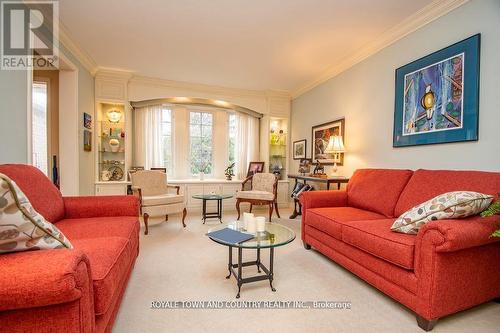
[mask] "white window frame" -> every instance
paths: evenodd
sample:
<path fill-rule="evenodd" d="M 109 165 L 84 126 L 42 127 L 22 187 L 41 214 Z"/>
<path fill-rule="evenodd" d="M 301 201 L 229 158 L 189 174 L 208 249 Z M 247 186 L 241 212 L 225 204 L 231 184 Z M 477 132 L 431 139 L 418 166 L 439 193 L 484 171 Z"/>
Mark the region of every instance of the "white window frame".
<path fill-rule="evenodd" d="M 45 84 L 47 88 L 46 95 L 47 102 L 46 103 L 46 120 L 45 118 L 46 126 L 46 154 L 47 152 L 46 160 L 47 172 L 46 176 L 52 180 L 52 163 L 51 158 L 52 154 L 51 139 L 51 122 L 52 117 L 51 112 L 51 83 L 49 78 L 41 77 L 33 77 L 31 84 L 32 89 L 35 83 L 41 83 Z M 29 139 L 30 155 L 30 164 L 34 165 L 35 161 L 33 158 L 33 135 L 34 133 L 32 125 L 33 125 L 33 108 L 31 103 L 30 112 L 30 135 Z M 33 99 L 32 91 L 31 89 L 31 99 Z"/>
<path fill-rule="evenodd" d="M 237 113 L 235 112 L 228 112 L 227 119 L 227 134 L 228 132 L 227 139 L 227 148 L 225 153 L 227 157 L 226 158 L 229 164 L 229 157 L 230 155 L 229 150 L 230 144 L 229 146 L 230 140 L 230 117 L 232 116 L 236 117 L 236 128 L 238 131 L 238 122 Z M 235 165 L 236 167 L 238 157 L 236 144 L 238 137 L 237 133 L 235 137 L 234 158 Z"/>
<path fill-rule="evenodd" d="M 190 132 L 191 124 L 191 113 L 200 113 L 200 114 L 204 113 L 211 114 L 212 119 L 211 132 L 211 139 L 212 143 L 211 150 L 211 161 L 212 169 L 210 173 L 204 174 L 209 176 L 213 176 L 215 167 L 214 162 L 215 149 L 214 145 L 214 131 L 216 126 L 215 119 L 215 115 L 213 111 L 197 109 L 187 109 L 188 115 L 187 127 L 187 131 L 189 147 L 188 161 L 189 175 L 194 178 L 199 174 L 193 174 L 191 171 L 192 154 L 191 149 L 191 130 Z M 203 122 L 198 126 L 203 127 Z"/>

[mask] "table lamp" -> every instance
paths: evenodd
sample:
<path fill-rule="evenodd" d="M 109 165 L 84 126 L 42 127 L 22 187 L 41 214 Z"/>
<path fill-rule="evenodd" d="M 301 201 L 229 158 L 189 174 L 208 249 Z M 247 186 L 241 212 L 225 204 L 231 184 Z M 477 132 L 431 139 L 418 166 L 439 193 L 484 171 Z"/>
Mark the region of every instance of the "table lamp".
<path fill-rule="evenodd" d="M 325 150 L 325 153 L 332 154 L 333 154 L 334 165 L 333 168 L 333 175 L 336 175 L 337 171 L 337 164 L 338 160 L 340 163 L 340 153 L 344 153 L 345 151 L 342 136 L 341 136 L 333 135 L 335 136 L 330 136 L 328 144 Z"/>

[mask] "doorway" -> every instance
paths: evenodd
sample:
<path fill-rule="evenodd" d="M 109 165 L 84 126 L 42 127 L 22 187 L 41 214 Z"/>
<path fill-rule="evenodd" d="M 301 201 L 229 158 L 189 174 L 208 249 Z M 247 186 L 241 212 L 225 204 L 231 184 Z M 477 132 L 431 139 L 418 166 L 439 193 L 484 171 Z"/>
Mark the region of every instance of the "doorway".
<path fill-rule="evenodd" d="M 78 68 L 61 53 L 59 69 L 50 70 L 34 70 L 29 72 L 28 99 L 29 106 L 28 111 L 28 161 L 47 175 L 60 189 L 63 195 L 79 195 L 79 167 L 78 144 L 79 137 L 78 126 Z"/>
<path fill-rule="evenodd" d="M 59 70 L 35 70 L 33 73 L 32 92 L 31 125 L 31 143 L 32 151 L 31 156 L 33 165 L 38 168 L 59 187 L 58 159 L 59 161 Z"/>

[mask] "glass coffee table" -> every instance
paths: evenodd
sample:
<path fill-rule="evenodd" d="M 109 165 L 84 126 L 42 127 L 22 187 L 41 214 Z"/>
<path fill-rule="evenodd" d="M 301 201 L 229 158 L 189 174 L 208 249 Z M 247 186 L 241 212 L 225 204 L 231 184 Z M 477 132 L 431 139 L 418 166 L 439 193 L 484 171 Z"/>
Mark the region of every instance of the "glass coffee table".
<path fill-rule="evenodd" d="M 226 279 L 229 279 L 232 275 L 237 279 L 238 291 L 236 298 L 240 298 L 240 292 L 242 284 L 265 280 L 269 280 L 270 285 L 272 292 L 276 291 L 272 284 L 274 275 L 274 248 L 285 245 L 293 241 L 296 236 L 293 230 L 279 224 L 266 222 L 265 231 L 256 233 L 255 237 L 247 241 L 236 244 L 223 242 L 217 239 L 211 238 L 213 241 L 222 245 L 228 246 L 229 250 L 229 254 L 228 269 L 229 273 Z M 220 226 L 220 225 L 209 230 L 211 232 L 223 229 L 227 227 L 234 230 L 245 232 L 243 228 L 243 222 L 237 221 Z M 257 258 L 255 261 L 243 262 L 242 257 L 243 249 L 252 249 L 257 251 Z M 257 268 L 257 272 L 261 274 L 261 269 L 264 274 L 244 278 L 242 274 L 242 267 L 253 266 L 254 264 Z M 269 248 L 270 253 L 269 268 L 263 265 L 261 261 L 261 249 Z M 233 247 L 238 248 L 238 262 L 233 265 Z"/>
<path fill-rule="evenodd" d="M 205 224 L 207 218 L 218 218 L 221 224 L 222 222 L 222 199 L 228 199 L 233 197 L 232 195 L 224 194 L 198 194 L 191 196 L 196 199 L 200 199 L 203 201 L 202 206 L 202 216 L 203 224 Z M 207 212 L 207 202 L 212 200 L 217 200 L 217 212 Z"/>

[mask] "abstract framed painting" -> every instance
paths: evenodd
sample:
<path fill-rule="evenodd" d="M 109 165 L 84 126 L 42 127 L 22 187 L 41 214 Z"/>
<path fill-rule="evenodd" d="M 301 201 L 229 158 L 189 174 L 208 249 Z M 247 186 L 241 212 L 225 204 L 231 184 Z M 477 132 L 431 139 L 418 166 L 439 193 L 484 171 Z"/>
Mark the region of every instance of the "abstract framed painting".
<path fill-rule="evenodd" d="M 393 143 L 393 147 L 398 147 L 478 140 L 479 88 L 480 40 L 480 33 L 397 69 L 395 77 L 395 101 Z"/>

